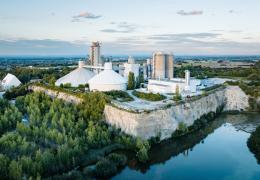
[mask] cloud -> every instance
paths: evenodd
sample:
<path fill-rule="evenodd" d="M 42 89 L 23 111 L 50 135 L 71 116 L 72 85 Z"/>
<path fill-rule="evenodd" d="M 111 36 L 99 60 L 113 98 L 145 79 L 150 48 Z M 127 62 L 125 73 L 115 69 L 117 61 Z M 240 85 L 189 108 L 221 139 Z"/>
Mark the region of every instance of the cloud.
<path fill-rule="evenodd" d="M 72 42 L 59 40 L 51 39 L 21 39 L 1 40 L 0 38 L 0 55 L 65 55 L 82 54 L 86 54 L 85 50 L 87 45 L 80 42 Z"/>
<path fill-rule="evenodd" d="M 138 26 L 134 24 L 130 24 L 126 22 L 120 22 L 118 23 L 114 22 L 109 23 L 116 26 L 117 27 L 112 28 L 102 29 L 101 32 L 112 33 L 130 33 L 135 31 L 138 27 Z"/>
<path fill-rule="evenodd" d="M 178 15 L 185 16 L 201 15 L 203 14 L 203 11 L 201 10 L 188 11 L 190 12 L 187 11 L 181 10 L 177 12 Z"/>
<path fill-rule="evenodd" d="M 83 19 L 97 19 L 103 17 L 100 15 L 95 15 L 89 12 L 84 12 L 80 14 L 72 17 L 72 22 L 79 22 Z"/>
<path fill-rule="evenodd" d="M 169 33 L 163 34 L 141 35 L 137 35 L 121 34 L 121 36 L 111 41 L 102 41 L 102 52 L 105 54 L 153 54 L 151 53 L 158 50 L 171 51 L 178 55 L 180 54 L 187 55 L 222 55 L 226 54 L 235 55 L 247 55 L 260 54 L 260 41 L 258 42 L 252 40 L 246 37 L 247 41 L 243 41 L 225 39 L 225 32 L 221 33 L 216 33 L 203 32 L 199 33 Z M 91 43 L 87 40 L 83 41 L 81 40 L 72 42 L 52 39 L 19 39 L 1 40 L 0 38 L 0 55 L 84 55 L 90 52 L 86 51 L 86 49 Z"/>

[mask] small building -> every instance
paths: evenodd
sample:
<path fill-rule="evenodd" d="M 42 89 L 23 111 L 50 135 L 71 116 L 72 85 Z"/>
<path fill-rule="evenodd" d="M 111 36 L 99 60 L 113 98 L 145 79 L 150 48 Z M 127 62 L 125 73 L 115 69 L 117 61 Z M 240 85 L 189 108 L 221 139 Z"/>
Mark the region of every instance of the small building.
<path fill-rule="evenodd" d="M 102 91 L 121 90 L 126 90 L 127 84 L 127 79 L 123 77 L 119 74 L 115 72 L 112 68 L 112 64 L 111 62 L 107 62 L 104 67 L 104 71 L 101 72 L 89 80 L 89 87 L 91 91 Z"/>
<path fill-rule="evenodd" d="M 1 87 L 5 90 L 7 90 L 13 87 L 18 87 L 21 83 L 20 81 L 15 75 L 8 73 L 5 77 L 1 82 Z"/>
<path fill-rule="evenodd" d="M 166 93 L 164 94 L 171 93 L 176 93 L 176 91 L 179 91 L 180 94 L 184 94 L 195 93 L 198 91 L 198 87 L 201 83 L 200 80 L 190 78 L 190 73 L 189 71 L 185 71 L 185 78 L 172 78 L 168 80 L 166 79 L 160 80 L 156 79 L 152 79 L 148 80 L 148 91 L 155 93 Z"/>
<path fill-rule="evenodd" d="M 95 76 L 95 74 L 94 72 L 89 70 L 85 68 L 84 67 L 85 63 L 83 61 L 79 61 L 79 63 L 78 68 L 74 70 L 68 74 L 62 77 L 55 82 L 56 87 L 57 86 L 60 86 L 62 84 L 71 84 L 72 87 L 78 87 L 79 85 L 83 85 L 87 84 L 90 79 Z"/>

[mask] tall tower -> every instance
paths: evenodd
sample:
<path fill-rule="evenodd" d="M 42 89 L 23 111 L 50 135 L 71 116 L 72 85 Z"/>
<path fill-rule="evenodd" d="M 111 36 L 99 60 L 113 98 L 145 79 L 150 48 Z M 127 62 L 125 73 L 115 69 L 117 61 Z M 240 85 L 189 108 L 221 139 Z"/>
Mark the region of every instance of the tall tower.
<path fill-rule="evenodd" d="M 173 78 L 173 74 L 174 70 L 173 68 L 174 64 L 174 58 L 172 54 L 170 53 L 157 52 L 153 54 L 152 67 L 152 78 L 157 79 L 164 79 L 168 78 L 169 79 Z"/>
<path fill-rule="evenodd" d="M 92 44 L 90 48 L 90 63 L 92 66 L 96 66 L 103 65 L 103 61 L 101 57 L 100 46 L 101 48 L 101 46 L 100 42 L 96 41 L 97 42 L 92 42 Z"/>

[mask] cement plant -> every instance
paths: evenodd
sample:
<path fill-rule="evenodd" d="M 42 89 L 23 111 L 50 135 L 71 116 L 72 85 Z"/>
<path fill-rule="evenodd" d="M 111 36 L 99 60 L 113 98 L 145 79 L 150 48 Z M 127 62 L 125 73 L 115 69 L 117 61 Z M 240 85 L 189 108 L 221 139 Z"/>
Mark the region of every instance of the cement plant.
<path fill-rule="evenodd" d="M 82 180 L 86 179 L 143 180 L 197 179 L 202 180 L 260 180 L 260 27 L 258 23 L 260 4 L 257 0 L 248 1 L 222 0 L 211 2 L 203 0 L 191 1 L 163 0 L 159 1 L 141 0 L 59 1 L 1 1 L 0 13 L 0 180 Z"/>

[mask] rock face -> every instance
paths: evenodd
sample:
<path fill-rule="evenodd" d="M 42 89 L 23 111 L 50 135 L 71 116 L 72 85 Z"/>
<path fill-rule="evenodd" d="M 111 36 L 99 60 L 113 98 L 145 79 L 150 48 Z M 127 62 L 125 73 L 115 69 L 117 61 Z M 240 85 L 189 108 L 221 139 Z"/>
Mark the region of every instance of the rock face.
<path fill-rule="evenodd" d="M 242 111 L 247 110 L 245 109 L 249 107 L 248 99 L 249 101 L 249 97 L 237 86 L 228 86 L 227 88 L 226 86 L 226 91 L 225 95 L 226 99 L 226 105 L 224 109 L 224 111 Z"/>
<path fill-rule="evenodd" d="M 70 94 L 64 92 L 54 91 L 56 90 L 47 89 L 43 87 L 37 86 L 30 86 L 29 89 L 35 92 L 42 92 L 48 95 L 52 98 L 56 98 L 61 99 L 69 103 L 80 104 L 78 103 L 82 102 L 82 99 L 79 98 Z"/>
<path fill-rule="evenodd" d="M 239 87 L 233 86 L 229 86 L 225 88 L 196 100 L 172 106 L 168 108 L 157 110 L 147 113 L 146 112 L 140 113 L 134 113 L 119 109 L 110 105 L 106 105 L 105 110 L 105 114 L 106 120 L 109 124 L 114 125 L 119 128 L 126 133 L 131 135 L 140 137 L 144 139 L 148 139 L 156 136 L 159 134 L 161 135 L 161 139 L 165 139 L 171 137 L 171 134 L 177 129 L 180 122 L 182 122 L 189 126 L 193 124 L 195 120 L 199 119 L 201 116 L 210 112 L 216 112 L 217 108 L 223 105 L 225 111 L 237 110 L 239 111 L 246 110 L 249 106 L 248 102 L 248 98 L 245 94 Z"/>

